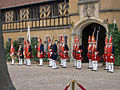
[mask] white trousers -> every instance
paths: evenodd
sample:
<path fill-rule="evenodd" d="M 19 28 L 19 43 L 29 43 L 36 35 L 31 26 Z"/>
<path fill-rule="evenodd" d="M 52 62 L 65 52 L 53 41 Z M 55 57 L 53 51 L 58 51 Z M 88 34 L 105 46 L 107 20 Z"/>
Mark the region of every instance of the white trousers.
<path fill-rule="evenodd" d="M 14 59 L 12 59 L 12 63 L 10 64 L 14 65 Z"/>
<path fill-rule="evenodd" d="M 93 64 L 92 66 L 92 61 L 93 60 L 89 59 L 89 67 L 87 68 L 92 68 Z"/>
<path fill-rule="evenodd" d="M 114 71 L 114 63 L 108 63 L 108 71 L 113 73 Z"/>
<path fill-rule="evenodd" d="M 24 64 L 26 64 L 26 58 L 24 58 Z"/>
<path fill-rule="evenodd" d="M 22 65 L 23 64 L 22 59 L 19 58 L 19 65 Z"/>
<path fill-rule="evenodd" d="M 106 60 L 105 65 L 105 70 L 108 70 L 108 62 Z"/>
<path fill-rule="evenodd" d="M 82 64 L 81 60 L 77 60 L 77 68 L 80 69 L 81 69 L 81 64 Z"/>
<path fill-rule="evenodd" d="M 26 59 L 27 61 L 27 65 L 30 66 L 31 64 L 31 60 L 30 59 Z"/>
<path fill-rule="evenodd" d="M 49 65 L 51 68 L 52 64 L 52 60 L 53 59 L 49 58 Z"/>
<path fill-rule="evenodd" d="M 39 65 L 42 66 L 43 64 L 43 59 L 40 58 L 39 61 Z"/>
<path fill-rule="evenodd" d="M 98 70 L 98 62 L 96 61 L 92 61 L 93 66 L 93 70 L 96 71 Z"/>
<path fill-rule="evenodd" d="M 75 58 L 74 60 L 74 67 L 78 66 L 77 65 L 77 62 Z"/>
<path fill-rule="evenodd" d="M 63 59 L 63 66 L 65 69 L 66 65 L 66 59 Z"/>
<path fill-rule="evenodd" d="M 52 68 L 55 69 L 57 68 L 56 61 L 57 60 L 52 60 Z"/>

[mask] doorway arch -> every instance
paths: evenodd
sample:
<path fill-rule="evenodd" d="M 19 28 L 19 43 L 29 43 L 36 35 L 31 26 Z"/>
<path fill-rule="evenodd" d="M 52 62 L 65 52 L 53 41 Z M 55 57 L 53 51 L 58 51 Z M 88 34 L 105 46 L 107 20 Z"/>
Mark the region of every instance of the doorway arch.
<path fill-rule="evenodd" d="M 73 26 L 73 31 L 72 32 L 73 34 L 77 34 L 79 37 L 80 41 L 80 45 L 82 45 L 84 50 L 83 52 L 84 56 L 84 58 L 83 62 L 88 62 L 87 55 L 88 40 L 88 36 L 90 35 L 91 37 L 94 31 L 94 28 L 96 28 L 95 31 L 95 37 L 96 39 L 97 29 L 98 31 L 100 27 L 99 37 L 98 41 L 98 45 L 99 49 L 98 47 L 100 54 L 101 55 L 102 55 L 104 51 L 105 42 L 105 38 L 106 34 L 104 34 L 108 31 L 108 27 L 107 24 L 103 24 L 104 21 L 101 19 L 97 18 L 97 19 L 93 17 L 88 17 L 90 18 L 86 18 L 82 20 L 81 20 L 75 24 L 74 28 Z M 74 35 L 72 38 L 73 42 L 74 40 Z"/>

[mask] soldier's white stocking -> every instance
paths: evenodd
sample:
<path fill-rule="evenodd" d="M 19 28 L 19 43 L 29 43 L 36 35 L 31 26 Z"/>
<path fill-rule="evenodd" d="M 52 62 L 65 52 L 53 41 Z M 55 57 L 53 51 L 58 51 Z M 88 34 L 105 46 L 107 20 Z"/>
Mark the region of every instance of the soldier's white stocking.
<path fill-rule="evenodd" d="M 108 64 L 108 70 L 110 73 L 111 70 L 111 66 L 109 62 Z"/>
<path fill-rule="evenodd" d="M 63 67 L 66 67 L 66 59 L 63 59 Z"/>
<path fill-rule="evenodd" d="M 39 61 L 40 62 L 39 65 L 42 66 L 43 64 L 43 59 L 40 58 Z"/>
<path fill-rule="evenodd" d="M 81 69 L 81 60 L 77 60 L 77 68 Z"/>
<path fill-rule="evenodd" d="M 27 59 L 27 65 L 30 66 L 31 64 L 31 63 L 30 59 Z"/>
<path fill-rule="evenodd" d="M 22 63 L 22 59 L 19 58 L 19 65 L 20 65 L 24 64 Z"/>
<path fill-rule="evenodd" d="M 114 70 L 114 63 L 111 63 L 111 71 L 113 74 Z"/>
<path fill-rule="evenodd" d="M 24 64 L 26 64 L 26 59 L 24 57 Z"/>
<path fill-rule="evenodd" d="M 75 58 L 74 60 L 74 67 L 78 66 L 77 65 L 77 62 Z"/>
<path fill-rule="evenodd" d="M 12 64 L 11 62 L 12 66 L 14 63 L 14 59 L 12 59 Z"/>

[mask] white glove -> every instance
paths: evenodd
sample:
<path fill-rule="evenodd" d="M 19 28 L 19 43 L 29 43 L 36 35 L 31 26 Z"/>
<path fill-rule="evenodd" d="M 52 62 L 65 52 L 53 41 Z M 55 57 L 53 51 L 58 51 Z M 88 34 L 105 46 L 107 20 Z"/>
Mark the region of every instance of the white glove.
<path fill-rule="evenodd" d="M 66 51 L 63 52 L 66 53 Z"/>
<path fill-rule="evenodd" d="M 95 52 L 95 55 L 97 55 L 97 52 Z"/>
<path fill-rule="evenodd" d="M 113 56 L 110 56 L 111 59 L 113 59 Z"/>

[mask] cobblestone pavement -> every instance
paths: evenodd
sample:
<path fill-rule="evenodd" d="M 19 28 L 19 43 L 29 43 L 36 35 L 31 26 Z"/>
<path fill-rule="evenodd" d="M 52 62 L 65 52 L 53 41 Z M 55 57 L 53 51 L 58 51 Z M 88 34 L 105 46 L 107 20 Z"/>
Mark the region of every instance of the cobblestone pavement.
<path fill-rule="evenodd" d="M 77 70 L 73 67 L 73 64 L 67 64 L 67 68 L 63 68 L 59 67 L 60 68 L 55 70 L 53 69 L 52 69 L 46 65 L 45 65 L 42 67 L 41 67 L 36 64 L 32 64 L 32 66 L 28 66 L 22 65 L 24 66 L 18 66 L 17 64 L 13 65 L 10 65 L 10 63 L 8 63 L 8 67 L 11 78 L 17 90 L 64 90 L 64 89 L 68 82 L 69 82 L 74 79 L 76 80 L 88 90 L 120 90 L 120 68 L 119 70 L 116 66 L 114 73 L 107 73 L 104 69 L 100 63 L 99 66 L 99 67 L 97 72 L 94 72 L 89 69 L 87 69 L 88 64 L 86 63 L 82 64 L 82 68 L 81 70 Z M 76 84 L 76 89 L 74 90 L 80 90 Z M 71 90 L 71 85 L 70 88 L 69 90 Z"/>

